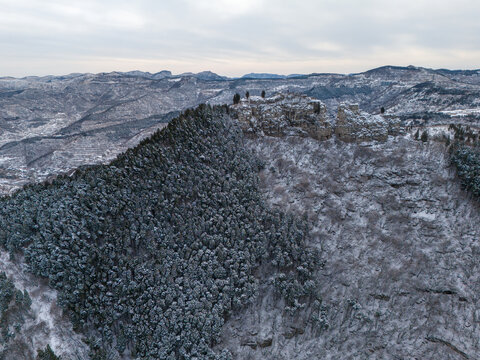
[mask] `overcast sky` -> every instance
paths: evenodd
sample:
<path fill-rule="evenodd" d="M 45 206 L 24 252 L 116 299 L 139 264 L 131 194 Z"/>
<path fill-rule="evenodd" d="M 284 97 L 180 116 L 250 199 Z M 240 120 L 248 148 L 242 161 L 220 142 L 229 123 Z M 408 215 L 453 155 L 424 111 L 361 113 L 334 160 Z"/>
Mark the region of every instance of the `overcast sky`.
<path fill-rule="evenodd" d="M 384 65 L 415 65 L 435 68 L 466 69 L 480 69 L 480 0 L 474 0 L 291 0 L 67 0 L 0 0 L 0 76 L 16 76 L 136 70 L 155 72 L 166 69 L 176 73 L 210 70 L 223 75 L 236 76 L 252 72 L 294 73 L 335 72 L 346 73 L 357 72 Z"/>

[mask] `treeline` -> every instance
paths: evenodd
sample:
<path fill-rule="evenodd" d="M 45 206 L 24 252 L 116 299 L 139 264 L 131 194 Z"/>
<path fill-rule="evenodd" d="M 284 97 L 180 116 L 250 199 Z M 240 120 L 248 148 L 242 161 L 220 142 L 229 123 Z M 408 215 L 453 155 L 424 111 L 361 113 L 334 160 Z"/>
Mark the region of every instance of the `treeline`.
<path fill-rule="evenodd" d="M 454 140 L 449 149 L 451 162 L 455 167 L 458 175 L 464 188 L 472 193 L 476 197 L 480 198 L 480 142 L 478 132 L 474 132 L 467 126 L 459 126 L 452 124 L 449 128 L 454 131 Z"/>
<path fill-rule="evenodd" d="M 475 196 L 480 198 L 480 148 L 466 145 L 462 143 L 456 143 L 452 145 L 451 156 L 451 160 L 457 171 L 459 177 L 464 188 L 472 192 Z"/>
<path fill-rule="evenodd" d="M 279 294 L 284 297 L 289 311 L 293 312 L 310 299 L 315 301 L 316 287 L 314 272 L 318 265 L 318 254 L 304 245 L 308 230 L 306 222 L 269 208 L 264 201 L 258 188 L 257 174 L 262 165 L 256 157 L 243 146 L 243 134 L 230 118 L 226 107 L 201 106 L 183 114 L 135 148 L 127 151 L 110 164 L 80 168 L 72 177 L 60 176 L 50 183 L 31 185 L 0 202 L 0 243 L 13 254 L 24 253 L 29 270 L 35 274 L 50 279 L 50 285 L 59 291 L 59 303 L 70 312 L 76 329 L 89 335 L 92 359 L 109 359 L 121 354 L 140 359 L 230 359 L 228 350 L 216 355 L 211 347 L 218 342 L 221 328 L 233 310 L 243 307 L 255 298 L 259 279 L 255 274 L 260 267 L 268 268 Z"/>

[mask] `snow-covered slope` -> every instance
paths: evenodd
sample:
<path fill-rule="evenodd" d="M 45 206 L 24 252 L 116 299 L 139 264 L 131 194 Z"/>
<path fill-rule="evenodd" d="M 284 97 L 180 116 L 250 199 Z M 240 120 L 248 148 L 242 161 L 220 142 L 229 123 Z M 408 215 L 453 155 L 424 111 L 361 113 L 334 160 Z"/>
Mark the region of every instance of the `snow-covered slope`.
<path fill-rule="evenodd" d="M 34 360 L 37 354 L 37 349 L 43 349 L 48 345 L 52 348 L 55 354 L 66 360 L 83 360 L 88 359 L 88 346 L 82 341 L 82 337 L 73 331 L 71 322 L 57 304 L 57 292 L 49 287 L 47 282 L 28 273 L 24 263 L 20 260 L 16 261 L 10 260 L 9 254 L 0 249 L 0 272 L 4 272 L 19 291 L 27 291 L 31 299 L 30 311 L 26 320 L 19 332 L 8 344 L 8 351 L 2 354 L 6 360 Z"/>
<path fill-rule="evenodd" d="M 479 73 L 462 73 L 415 68 L 384 67 L 360 74 L 346 75 L 314 75 L 289 79 L 217 79 L 212 74 L 175 76 L 140 73 L 80 74 L 63 78 L 0 80 L 0 171 L 4 191 L 86 164 L 107 161 L 160 127 L 178 110 L 203 102 L 230 103 L 234 93 L 249 91 L 252 98 L 230 108 L 230 115 L 238 120 L 247 135 L 245 145 L 263 161 L 264 168 L 259 175 L 262 192 L 270 206 L 307 218 L 310 225 L 309 245 L 320 249 L 322 266 L 317 269 L 320 302 L 312 302 L 293 316 L 287 312 L 264 268 L 260 268 L 259 296 L 253 304 L 226 319 L 218 349 L 228 348 L 236 359 L 321 359 L 408 358 L 480 359 L 479 262 L 479 204 L 462 190 L 442 142 L 418 141 L 408 132 L 392 131 L 388 126 L 417 130 L 419 126 L 427 126 L 428 138 L 451 132 L 448 122 L 478 125 Z M 27 336 L 18 339 L 19 349 L 33 350 L 50 344 L 56 353 L 66 359 L 84 359 L 87 350 L 65 316 L 56 306 L 56 293 L 40 280 L 26 274 L 24 264 L 11 262 L 4 252 L 0 258 L 0 271 L 5 271 L 19 290 L 27 290 L 32 299 L 31 318 L 21 331 Z M 280 90 L 287 93 L 269 100 L 258 97 L 263 89 L 270 95 Z M 317 99 L 289 94 L 288 90 L 309 94 Z M 343 101 L 356 102 L 360 106 L 340 105 Z M 318 137 L 312 129 L 327 131 Z M 384 116 L 378 114 L 383 105 L 386 111 Z"/>
<path fill-rule="evenodd" d="M 326 104 L 330 117 L 335 117 L 338 105 L 343 102 L 359 104 L 360 110 L 378 115 L 382 106 L 390 116 L 401 115 L 405 121 L 414 118 L 421 122 L 427 113 L 430 120 L 437 118 L 444 119 L 460 110 L 469 109 L 470 113 L 462 122 L 479 121 L 475 111 L 480 108 L 480 73 L 476 71 L 460 71 L 434 70 L 422 68 L 386 66 L 363 73 L 350 75 L 332 74 L 314 74 L 301 76 L 228 79 L 210 72 L 196 74 L 188 73 L 176 76 L 165 70 L 155 74 L 136 71 L 127 73 L 73 74 L 65 76 L 29 77 L 21 79 L 9 78 L 0 78 L 0 193 L 7 193 L 27 183 L 44 180 L 50 175 L 69 171 L 81 165 L 107 162 L 126 149 L 133 146 L 170 120 L 178 112 L 202 103 L 219 104 L 230 104 L 235 93 L 242 95 L 247 91 L 253 96 L 259 96 L 263 90 L 270 96 L 278 92 L 294 92 L 306 94 L 322 101 Z"/>
<path fill-rule="evenodd" d="M 265 99 L 255 98 L 230 107 L 227 112 L 247 135 L 240 144 L 255 153 L 264 165 L 259 175 L 261 190 L 269 206 L 307 220 L 309 225 L 308 246 L 319 249 L 320 265 L 312 274 L 318 283 L 315 295 L 297 304 L 301 310 L 290 312 L 277 292 L 273 280 L 278 278 L 265 263 L 256 270 L 258 289 L 256 300 L 246 307 L 226 316 L 216 351 L 228 349 L 235 359 L 304 359 L 411 358 L 474 359 L 480 356 L 477 295 L 480 291 L 480 266 L 477 260 L 480 216 L 478 204 L 463 191 L 449 162 L 445 146 L 439 141 L 417 141 L 407 132 L 390 130 L 393 118 L 362 113 L 356 106 L 341 105 L 336 120 L 327 122 L 327 108 L 316 99 L 289 94 Z M 27 274 L 24 265 L 15 263 L 2 253 L 0 271 L 5 271 L 18 289 L 27 291 L 32 297 L 31 319 L 25 323 L 18 341 L 22 348 L 31 352 L 48 344 L 59 354 L 68 359 L 86 358 L 86 349 L 79 336 L 74 333 L 68 320 L 56 306 L 56 293 L 43 283 Z M 329 136 L 317 136 L 316 128 L 326 129 L 328 124 Z M 131 154 L 133 164 L 142 163 Z M 127 351 L 124 359 L 133 358 Z M 48 236 L 40 242 L 53 240 Z M 143 160 L 151 160 L 151 154 Z M 33 233 L 36 225 L 31 223 Z"/>
<path fill-rule="evenodd" d="M 480 230 L 478 226 L 480 216 L 478 204 L 460 189 L 455 173 L 450 167 L 443 145 L 414 141 L 407 135 L 379 143 L 348 144 L 334 139 L 322 142 L 309 138 L 290 137 L 280 138 L 263 137 L 249 140 L 248 144 L 266 164 L 261 176 L 262 188 L 271 205 L 308 218 L 311 228 L 311 245 L 321 249 L 324 266 L 317 274 L 320 284 L 321 307 L 311 307 L 300 316 L 292 318 L 281 311 L 280 300 L 272 295 L 267 284 L 258 302 L 229 321 L 224 329 L 224 341 L 238 359 L 379 359 L 408 358 L 475 359 L 480 357 L 478 297 L 480 291 L 478 254 Z M 251 346 L 267 339 L 269 346 Z M 312 314 L 322 319 L 320 323 L 312 321 Z"/>

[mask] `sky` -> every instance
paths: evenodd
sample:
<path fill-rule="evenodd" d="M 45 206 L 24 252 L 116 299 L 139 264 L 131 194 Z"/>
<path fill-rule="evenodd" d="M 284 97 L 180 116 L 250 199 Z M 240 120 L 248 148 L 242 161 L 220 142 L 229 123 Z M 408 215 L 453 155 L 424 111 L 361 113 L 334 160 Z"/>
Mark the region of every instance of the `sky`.
<path fill-rule="evenodd" d="M 253 72 L 263 72 L 283 74 L 298 74 L 331 72 L 342 73 L 354 73 L 385 65 L 412 65 L 433 68 L 480 69 L 480 1 L 476 0 L 272 0 L 70 0 L 0 0 L 0 76 L 57 75 L 79 72 L 103 72 L 140 70 L 154 73 L 166 69 L 175 73 L 209 71 L 228 76 L 238 76 Z"/>

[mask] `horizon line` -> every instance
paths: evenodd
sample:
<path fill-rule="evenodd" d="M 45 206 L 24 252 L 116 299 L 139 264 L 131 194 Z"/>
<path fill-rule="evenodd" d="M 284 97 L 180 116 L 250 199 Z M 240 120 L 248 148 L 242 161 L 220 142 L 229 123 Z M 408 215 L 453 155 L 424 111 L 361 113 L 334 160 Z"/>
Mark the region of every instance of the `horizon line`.
<path fill-rule="evenodd" d="M 70 77 L 86 75 L 103 75 L 116 73 L 130 75 L 134 76 L 137 73 L 147 74 L 154 76 L 162 73 L 163 72 L 171 74 L 165 76 L 165 78 L 175 78 L 191 76 L 196 76 L 209 73 L 224 79 L 218 79 L 219 81 L 223 80 L 252 79 L 260 80 L 263 78 L 272 80 L 277 79 L 279 80 L 296 77 L 327 75 L 336 75 L 351 76 L 385 68 L 410 69 L 420 69 L 434 71 L 440 71 L 442 70 L 454 72 L 458 71 L 475 72 L 480 72 L 480 68 L 464 69 L 432 68 L 421 66 L 410 65 L 406 66 L 398 65 L 383 65 L 377 67 L 371 68 L 364 71 L 347 73 L 335 72 L 321 72 L 284 74 L 263 72 L 251 72 L 238 76 L 232 76 L 222 75 L 211 70 L 204 70 L 196 73 L 192 72 L 186 72 L 174 74 L 169 70 L 165 69 L 155 72 L 145 71 L 137 69 L 122 71 L 117 70 L 94 72 L 74 72 L 63 74 L 29 75 L 18 77 L 19 76 L 0 75 L 0 79 L 17 79 L 19 80 L 31 78 L 49 78 Z"/>

